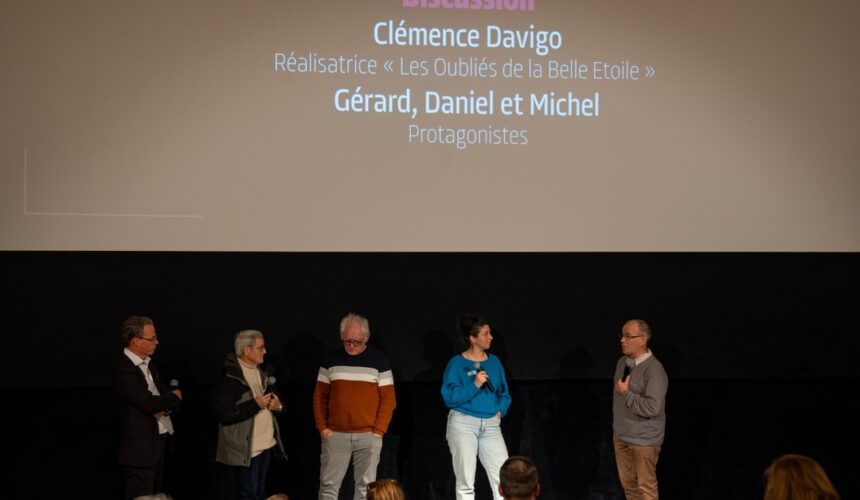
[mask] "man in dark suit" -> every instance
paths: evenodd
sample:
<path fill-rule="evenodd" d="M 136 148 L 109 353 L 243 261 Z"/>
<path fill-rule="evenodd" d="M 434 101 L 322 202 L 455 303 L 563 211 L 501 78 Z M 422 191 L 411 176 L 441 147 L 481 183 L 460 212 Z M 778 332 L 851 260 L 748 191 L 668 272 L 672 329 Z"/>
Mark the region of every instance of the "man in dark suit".
<path fill-rule="evenodd" d="M 178 388 L 168 392 L 159 377 L 157 368 L 150 362 L 158 344 L 155 328 L 151 318 L 133 315 L 125 320 L 122 327 L 122 340 L 125 347 L 116 367 L 113 383 L 117 402 L 120 432 L 118 458 L 125 480 L 125 498 L 130 499 L 139 496 L 160 492 L 164 467 L 164 459 L 167 439 L 173 432 L 173 425 L 169 415 L 170 411 L 178 407 L 182 397 Z"/>

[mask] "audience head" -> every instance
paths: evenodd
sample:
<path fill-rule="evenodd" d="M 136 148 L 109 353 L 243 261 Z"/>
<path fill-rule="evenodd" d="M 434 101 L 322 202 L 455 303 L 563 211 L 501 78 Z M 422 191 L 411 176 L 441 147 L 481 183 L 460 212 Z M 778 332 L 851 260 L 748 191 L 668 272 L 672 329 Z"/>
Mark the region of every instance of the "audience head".
<path fill-rule="evenodd" d="M 779 457 L 765 470 L 764 477 L 766 483 L 765 487 L 764 500 L 840 500 L 839 496 L 822 467 L 814 460 L 806 456 L 794 454 L 787 454 Z"/>
<path fill-rule="evenodd" d="M 539 481 L 539 474 L 534 464 L 529 458 L 521 456 L 512 456 L 505 461 L 500 470 L 500 480 L 499 491 L 506 500 L 526 500 L 536 498 L 540 492 Z"/>
<path fill-rule="evenodd" d="M 368 483 L 367 500 L 405 500 L 405 496 L 401 487 L 397 481 L 392 479 L 381 479 Z"/>

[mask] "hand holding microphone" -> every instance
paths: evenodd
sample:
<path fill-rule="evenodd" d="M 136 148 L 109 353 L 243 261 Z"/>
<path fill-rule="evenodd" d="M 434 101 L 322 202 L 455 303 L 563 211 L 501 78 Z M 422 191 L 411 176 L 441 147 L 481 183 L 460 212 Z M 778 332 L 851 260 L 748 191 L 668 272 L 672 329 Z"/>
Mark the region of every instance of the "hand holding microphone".
<path fill-rule="evenodd" d="M 269 397 L 266 404 L 266 408 L 271 411 L 280 411 L 283 407 L 277 394 L 273 392 L 277 379 L 273 376 L 268 376 L 265 381 L 265 390 L 264 395 Z"/>
<path fill-rule="evenodd" d="M 629 376 L 633 367 L 635 367 L 635 361 L 628 357 L 626 358 L 625 359 L 625 365 L 622 377 L 622 380 L 626 380 Z"/>
<path fill-rule="evenodd" d="M 628 391 L 629 387 L 629 378 L 631 371 L 635 366 L 635 361 L 630 358 L 625 358 L 625 365 L 623 373 L 621 378 L 615 383 L 615 387 L 614 389 L 617 394 L 622 395 Z"/>
<path fill-rule="evenodd" d="M 474 367 L 476 371 L 476 385 L 480 388 L 486 386 L 489 391 L 494 393 L 495 391 L 493 386 L 486 371 L 484 371 L 479 362 L 475 362 Z M 482 380 L 484 382 L 481 384 L 477 383 Z"/>
<path fill-rule="evenodd" d="M 273 376 L 270 376 L 266 378 L 265 382 L 265 386 L 264 394 L 268 394 L 272 392 L 272 390 L 276 383 L 277 379 Z"/>
<path fill-rule="evenodd" d="M 272 376 L 268 376 L 263 383 L 263 394 L 254 398 L 261 410 L 262 409 L 268 409 L 271 401 L 274 395 L 272 392 L 272 388 L 273 388 L 276 381 L 276 378 Z"/>
<path fill-rule="evenodd" d="M 182 398 L 182 394 L 179 388 L 180 385 L 178 380 L 176 379 L 171 379 L 169 383 L 169 385 L 171 392 L 175 394 L 181 401 Z"/>
<path fill-rule="evenodd" d="M 177 396 L 181 402 L 182 398 L 182 394 L 179 388 L 179 381 L 176 379 L 171 379 L 169 383 L 170 392 Z M 162 415 L 170 415 L 172 412 L 171 408 L 166 410 L 159 412 L 154 416 L 159 419 Z"/>
<path fill-rule="evenodd" d="M 265 393 L 261 395 L 254 398 L 256 402 L 260 409 L 267 409 L 273 396 L 273 393 Z"/>
<path fill-rule="evenodd" d="M 278 394 L 270 393 L 269 394 L 271 397 L 268 404 L 267 408 L 271 411 L 275 412 L 283 409 L 283 405 L 277 395 Z"/>

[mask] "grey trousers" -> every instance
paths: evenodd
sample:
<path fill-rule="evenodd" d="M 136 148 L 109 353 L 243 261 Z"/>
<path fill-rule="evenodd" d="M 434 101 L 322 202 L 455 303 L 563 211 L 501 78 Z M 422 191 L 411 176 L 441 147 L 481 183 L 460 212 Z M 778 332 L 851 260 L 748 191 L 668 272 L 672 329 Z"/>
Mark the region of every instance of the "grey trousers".
<path fill-rule="evenodd" d="M 354 473 L 355 489 L 354 500 L 365 500 L 367 493 L 367 485 L 375 480 L 382 447 L 382 438 L 374 435 L 370 432 L 364 433 L 350 433 L 334 432 L 332 436 L 322 439 L 321 446 L 321 460 L 319 500 L 337 500 L 341 483 L 348 468 L 351 458 L 353 463 Z"/>

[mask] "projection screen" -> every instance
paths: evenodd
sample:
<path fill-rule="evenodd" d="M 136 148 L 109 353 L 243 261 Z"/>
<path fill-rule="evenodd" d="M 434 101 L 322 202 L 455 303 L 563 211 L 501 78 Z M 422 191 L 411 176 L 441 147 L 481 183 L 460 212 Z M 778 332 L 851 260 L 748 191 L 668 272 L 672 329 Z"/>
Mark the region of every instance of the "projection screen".
<path fill-rule="evenodd" d="M 860 4 L 855 1 L 510 0 L 240 1 L 2 1 L 0 20 L 0 250 L 325 251 L 860 251 L 860 158 L 858 89 L 860 85 Z"/>

